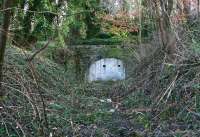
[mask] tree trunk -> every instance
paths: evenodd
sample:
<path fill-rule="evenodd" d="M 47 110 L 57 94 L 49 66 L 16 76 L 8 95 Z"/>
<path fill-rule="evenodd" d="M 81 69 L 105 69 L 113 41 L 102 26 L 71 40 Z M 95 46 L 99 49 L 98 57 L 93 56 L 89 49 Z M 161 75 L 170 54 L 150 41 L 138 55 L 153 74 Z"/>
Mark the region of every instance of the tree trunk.
<path fill-rule="evenodd" d="M 176 38 L 174 34 L 173 35 L 172 30 L 170 22 L 170 18 L 169 18 L 172 11 L 173 5 L 173 0 L 168 0 L 164 1 L 160 0 L 155 0 L 154 2 L 155 6 L 157 21 L 159 28 L 160 33 L 160 37 L 164 51 L 166 52 L 167 57 L 167 61 L 174 63 L 176 60 L 176 55 L 175 57 L 176 51 Z M 159 10 L 159 9 L 161 8 L 161 14 Z"/>
<path fill-rule="evenodd" d="M 198 12 L 197 10 L 198 14 L 197 16 L 198 18 L 199 21 L 199 18 L 200 7 L 199 3 L 200 5 L 200 0 L 197 0 L 197 2 L 198 8 L 197 6 L 198 10 Z"/>
<path fill-rule="evenodd" d="M 4 3 L 3 9 L 5 10 L 3 15 L 2 30 L 1 28 L 0 39 L 0 98 L 2 98 L 5 94 L 3 90 L 2 89 L 3 72 L 4 57 L 6 45 L 7 38 L 9 26 L 10 25 L 10 21 L 12 14 L 12 10 L 8 10 L 8 8 L 12 7 L 12 6 L 14 2 L 14 0 L 5 0 Z"/>
<path fill-rule="evenodd" d="M 190 7 L 191 9 L 191 0 L 183 0 L 183 12 L 186 18 L 188 23 L 191 23 L 192 21 L 192 17 Z"/>
<path fill-rule="evenodd" d="M 23 38 L 25 41 L 24 43 L 28 45 L 31 43 L 32 45 L 32 42 L 35 43 L 35 39 L 31 36 L 31 23 L 33 22 L 34 12 L 27 12 L 24 18 L 23 23 Z M 35 11 L 37 10 L 37 6 L 38 8 L 41 4 L 41 1 L 39 0 L 35 0 L 32 2 L 33 1 L 29 1 L 29 9 L 27 9 L 31 11 Z M 31 39 L 33 38 L 34 40 Z M 27 45 L 22 45 L 25 46 Z"/>

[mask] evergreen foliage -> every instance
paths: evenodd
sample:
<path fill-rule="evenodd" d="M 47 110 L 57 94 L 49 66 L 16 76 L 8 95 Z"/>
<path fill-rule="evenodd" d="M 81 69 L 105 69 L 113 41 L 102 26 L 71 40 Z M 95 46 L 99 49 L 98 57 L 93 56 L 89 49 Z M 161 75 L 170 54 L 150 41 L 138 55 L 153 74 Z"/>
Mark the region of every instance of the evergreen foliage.
<path fill-rule="evenodd" d="M 146 0 L 41 0 L 0 0 L 0 70 L 3 70 L 0 74 L 0 115 L 0 137 L 67 137 L 144 137 L 163 137 L 168 136 L 181 137 L 200 137 L 200 123 L 200 42 L 199 37 L 200 31 L 199 0 L 189 0 L 185 1 L 175 0 L 156 1 Z M 87 78 L 89 65 L 102 58 L 116 58 L 122 60 L 126 69 L 126 79 L 121 81 L 97 81 L 88 83 Z"/>

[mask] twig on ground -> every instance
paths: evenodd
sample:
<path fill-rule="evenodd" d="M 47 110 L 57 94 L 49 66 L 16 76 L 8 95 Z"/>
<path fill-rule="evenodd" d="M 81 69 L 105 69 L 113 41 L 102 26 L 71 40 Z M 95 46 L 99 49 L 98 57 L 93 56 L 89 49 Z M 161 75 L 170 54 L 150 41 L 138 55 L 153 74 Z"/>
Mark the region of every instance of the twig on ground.
<path fill-rule="evenodd" d="M 161 101 L 162 101 L 166 94 L 167 94 L 167 97 L 166 102 L 168 100 L 169 96 L 170 96 L 174 86 L 175 86 L 176 81 L 179 74 L 179 72 L 178 72 L 175 77 L 174 79 L 164 93 L 159 100 L 157 104 L 158 105 L 159 105 Z"/>
<path fill-rule="evenodd" d="M 43 92 L 40 91 L 40 88 L 37 75 L 36 76 L 36 72 L 34 66 L 32 62 L 29 62 L 30 71 L 31 71 L 34 81 L 37 87 L 38 92 L 42 103 L 43 114 L 44 118 L 44 124 L 42 128 L 43 128 L 44 137 L 45 136 L 47 136 L 46 132 L 44 132 L 46 128 L 47 131 L 49 127 L 48 121 L 46 109 L 46 106 L 44 98 Z M 49 42 L 52 40 L 49 40 L 45 46 L 47 47 Z M 40 120 L 42 120 L 41 118 Z"/>

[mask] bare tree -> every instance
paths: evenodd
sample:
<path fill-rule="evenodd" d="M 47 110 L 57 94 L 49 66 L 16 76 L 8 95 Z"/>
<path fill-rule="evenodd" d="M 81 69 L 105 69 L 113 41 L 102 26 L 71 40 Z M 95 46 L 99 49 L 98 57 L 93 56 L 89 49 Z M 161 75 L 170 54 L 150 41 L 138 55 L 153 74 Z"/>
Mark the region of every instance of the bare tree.
<path fill-rule="evenodd" d="M 190 12 L 191 5 L 191 1 L 189 0 L 183 0 L 183 12 L 186 17 L 186 18 L 188 21 L 189 22 L 190 22 L 191 16 L 191 10 Z"/>
<path fill-rule="evenodd" d="M 3 11 L 2 9 L 3 13 L 3 18 L 1 30 L 0 35 L 0 97 L 3 97 L 5 94 L 3 90 L 2 89 L 3 72 L 4 58 L 5 51 L 7 39 L 8 32 L 9 30 L 10 20 L 12 15 L 12 11 L 11 8 L 14 3 L 14 0 L 4 0 Z"/>
<path fill-rule="evenodd" d="M 199 16 L 200 6 L 199 3 L 200 5 L 200 0 L 197 0 L 197 17 L 199 20 Z"/>
<path fill-rule="evenodd" d="M 166 52 L 167 57 L 169 62 L 175 62 L 176 46 L 176 39 L 174 34 L 173 33 L 171 26 L 170 19 L 169 19 L 171 14 L 174 2 L 173 0 L 168 0 L 164 1 L 160 0 L 154 0 L 154 5 L 156 13 L 156 17 L 159 28 L 161 41 L 162 43 L 163 48 Z M 161 12 L 160 10 L 161 8 Z"/>

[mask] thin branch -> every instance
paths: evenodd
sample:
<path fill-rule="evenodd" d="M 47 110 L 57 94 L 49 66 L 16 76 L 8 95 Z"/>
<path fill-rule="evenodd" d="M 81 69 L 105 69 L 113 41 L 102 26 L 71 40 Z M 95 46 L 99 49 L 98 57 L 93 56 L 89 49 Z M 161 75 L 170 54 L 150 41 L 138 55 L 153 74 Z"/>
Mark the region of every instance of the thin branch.
<path fill-rule="evenodd" d="M 10 10 L 15 9 L 27 12 L 31 13 L 42 14 L 48 13 L 52 14 L 56 16 L 60 16 L 58 13 L 50 11 L 41 11 L 27 10 L 15 7 L 10 7 L 12 8 L 8 8 L 0 10 L 0 12 L 4 12 Z M 92 12 L 95 10 L 83 10 L 78 12 L 62 15 L 64 16 L 68 16 L 66 17 L 71 16 L 78 14 L 87 13 L 88 12 Z"/>
<path fill-rule="evenodd" d="M 163 94 L 161 98 L 159 100 L 157 104 L 158 106 L 160 103 L 167 94 L 167 97 L 166 102 L 168 100 L 169 96 L 170 96 L 172 91 L 174 87 L 179 74 L 179 72 L 178 72 L 174 79 L 170 84 L 169 86 Z"/>
<path fill-rule="evenodd" d="M 36 74 L 36 70 L 32 62 L 29 62 L 30 71 L 31 71 L 33 78 L 37 87 L 38 92 L 42 103 L 42 107 L 44 120 L 44 124 L 42 128 L 43 132 L 45 137 L 47 136 L 45 130 L 48 130 L 49 128 L 48 119 L 47 117 L 46 106 L 44 98 L 44 96 L 43 92 L 40 91 L 40 88 L 38 79 Z M 48 43 L 52 40 L 49 40 L 46 45 L 48 45 Z M 39 122 L 42 122 L 43 124 L 42 119 L 40 119 L 41 121 Z"/>
<path fill-rule="evenodd" d="M 10 7 L 12 8 L 8 8 L 0 10 L 0 12 L 3 12 L 15 9 L 28 12 L 32 13 L 36 13 L 40 14 L 49 13 L 56 15 L 59 15 L 57 13 L 49 11 L 39 11 L 27 10 L 20 8 L 14 7 Z"/>
<path fill-rule="evenodd" d="M 47 43 L 41 48 L 35 52 L 32 56 L 26 59 L 26 60 L 30 62 L 41 52 L 47 48 L 49 44 L 52 40 L 50 38 Z"/>

